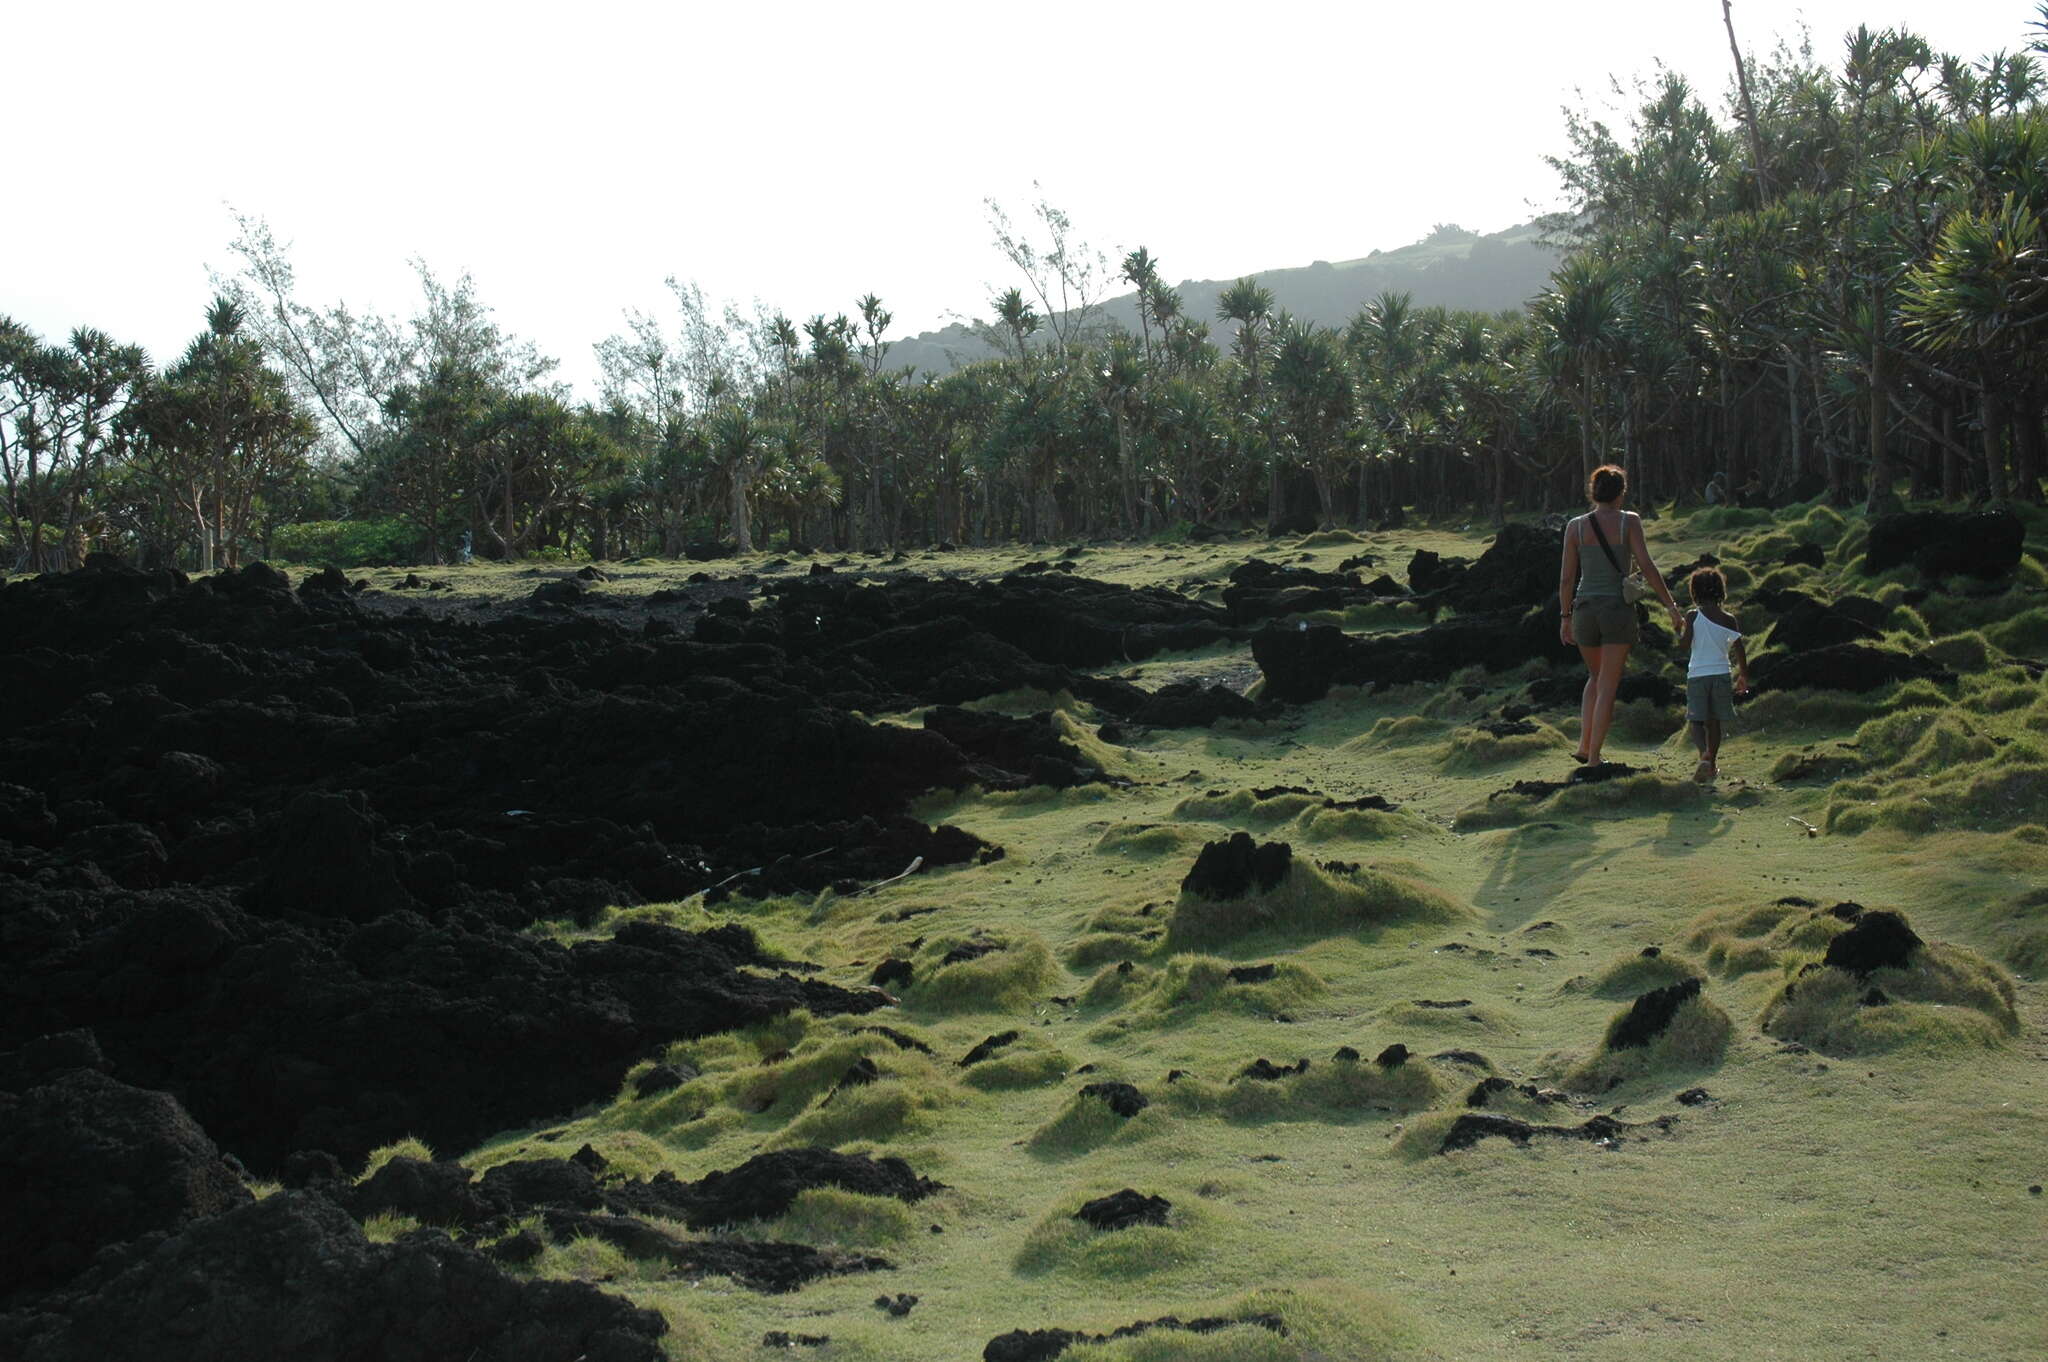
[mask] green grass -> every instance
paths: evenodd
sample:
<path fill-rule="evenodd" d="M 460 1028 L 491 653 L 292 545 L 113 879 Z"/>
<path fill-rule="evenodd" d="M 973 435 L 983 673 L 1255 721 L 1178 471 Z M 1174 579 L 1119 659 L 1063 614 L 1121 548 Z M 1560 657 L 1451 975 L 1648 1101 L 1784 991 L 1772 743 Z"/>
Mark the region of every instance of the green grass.
<path fill-rule="evenodd" d="M 1893 611 L 1888 627 L 1962 676 L 1851 695 L 1777 691 L 1744 703 L 1712 790 L 1691 785 L 1692 753 L 1669 710 L 1625 708 L 1607 750 L 1647 774 L 1539 799 L 1488 798 L 1517 780 L 1565 778 L 1568 745 L 1451 749 L 1531 678 L 1481 673 L 1377 694 L 1351 689 L 1260 723 L 1151 732 L 1137 746 L 1088 749 L 1120 783 L 1014 793 L 935 792 L 916 809 L 1004 846 L 1004 860 L 922 874 L 868 896 L 626 909 L 559 936 L 604 935 L 632 913 L 689 927 L 729 918 L 850 987 L 888 955 L 914 960 L 901 1005 L 868 1017 L 794 1017 L 666 1048 L 704 1072 L 681 1090 L 639 1100 L 629 1080 L 612 1100 L 452 1156 L 478 1165 L 593 1145 L 632 1175 L 695 1176 L 801 1142 L 900 1157 L 953 1189 L 913 1206 L 820 1190 L 748 1234 L 886 1253 L 895 1272 L 818 1281 L 784 1298 L 674 1279 L 598 1244 L 551 1245 L 535 1273 L 594 1282 L 665 1314 L 671 1357 L 746 1362 L 770 1328 L 831 1335 L 825 1358 L 926 1362 L 971 1357 L 1009 1328 L 1113 1329 L 1141 1319 L 1278 1312 L 1290 1332 L 1157 1333 L 1069 1350 L 1070 1362 L 1340 1359 L 1749 1362 L 1756 1357 L 2031 1357 L 2048 1353 L 2035 1282 L 2048 1155 L 2037 1053 L 2048 1010 L 2048 699 L 2021 668 L 2046 603 L 2033 579 L 1904 605 L 1916 571 L 1860 577 L 1864 516 L 1804 507 L 1669 515 L 1647 526 L 1660 565 L 1721 554 L 1736 596 L 1780 568 L 1759 546 L 1819 543 L 1826 566 L 1797 570 L 1802 591 L 1872 594 Z M 1319 571 L 1368 551 L 1396 572 L 1418 547 L 1470 559 L 1481 536 L 1425 527 L 1324 543 L 1089 546 L 1083 571 L 1136 586 L 1219 581 L 1248 554 L 1305 554 Z M 1601 1150 L 1575 1140 L 1436 1151 L 1485 1073 L 1570 1093 L 1566 1105 L 1503 1093 L 1490 1108 L 1532 1122 L 1576 1125 L 1598 1110 L 1677 1123 Z M 1841 900 L 1904 908 L 1931 948 L 1914 978 L 1848 982 L 1819 969 Z M 1236 830 L 1293 844 L 1295 867 L 1276 892 L 1227 906 L 1183 901 L 1178 886 L 1204 843 Z M 1695 972 L 1706 990 L 1651 1047 L 1614 1052 L 1602 1040 L 1633 996 Z M 1081 1202 L 1128 1186 L 1173 1201 L 1167 1228 L 1102 1234 L 1069 1219 Z M 1245 681 L 1248 651 L 1227 645 L 1110 668 L 1149 687 L 1180 679 Z M 1106 717 L 1069 697 L 1018 694 L 982 703 L 1012 713 L 1052 709 L 1085 741 Z M 1023 547 L 966 551 L 910 566 L 993 574 L 1049 552 Z M 1098 1080 L 1135 1083 L 1152 1104 L 1127 1121 L 1077 1091 Z M 1329 810 L 1319 798 L 1251 796 L 1274 785 L 1396 801 L 1398 813 Z M 648 563 L 601 588 L 629 602 L 698 566 Z M 532 587 L 479 566 L 454 575 L 457 601 Z M 1015 1028 L 1021 1040 L 969 1070 L 955 1062 L 987 1034 Z M 864 1056 L 885 1076 L 826 1098 L 847 1064 Z M 1310 1068 L 1272 1083 L 1236 1077 L 1259 1057 Z M 857 1029 L 879 1021 L 932 1046 L 927 1057 Z M 903 1321 L 872 1307 L 882 1290 L 925 1298 Z M 940 966 L 945 951 L 980 938 L 1003 943 L 979 960 Z M 1842 763 L 1790 785 L 1772 774 L 1813 756 Z M 1372 1058 L 1397 1041 L 1414 1057 L 1387 1071 Z M 1562 738 L 1576 717 L 1562 709 L 1534 716 Z M 1378 608 L 1353 628 L 1413 627 Z M 1273 978 L 1236 983 L 1229 971 L 1268 964 Z M 759 555 L 718 569 L 776 574 Z"/>

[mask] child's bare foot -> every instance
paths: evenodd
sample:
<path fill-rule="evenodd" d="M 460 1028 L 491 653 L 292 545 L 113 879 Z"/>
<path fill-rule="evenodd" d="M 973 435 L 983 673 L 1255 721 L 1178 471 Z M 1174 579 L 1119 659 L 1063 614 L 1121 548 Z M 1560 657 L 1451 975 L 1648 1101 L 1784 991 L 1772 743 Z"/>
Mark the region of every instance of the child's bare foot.
<path fill-rule="evenodd" d="M 1702 759 L 1697 765 L 1692 777 L 1694 783 L 1704 785 L 1713 783 L 1717 774 L 1715 762 Z"/>

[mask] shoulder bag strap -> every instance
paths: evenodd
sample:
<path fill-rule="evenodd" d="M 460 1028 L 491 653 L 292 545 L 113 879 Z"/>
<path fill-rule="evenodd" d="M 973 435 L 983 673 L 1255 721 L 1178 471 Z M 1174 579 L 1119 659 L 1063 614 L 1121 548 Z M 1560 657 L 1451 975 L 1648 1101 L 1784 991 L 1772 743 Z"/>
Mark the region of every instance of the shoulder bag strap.
<path fill-rule="evenodd" d="M 1626 576 L 1619 561 L 1597 519 L 1597 512 L 1589 512 L 1585 519 L 1590 522 L 1601 547 L 1618 577 Z"/>

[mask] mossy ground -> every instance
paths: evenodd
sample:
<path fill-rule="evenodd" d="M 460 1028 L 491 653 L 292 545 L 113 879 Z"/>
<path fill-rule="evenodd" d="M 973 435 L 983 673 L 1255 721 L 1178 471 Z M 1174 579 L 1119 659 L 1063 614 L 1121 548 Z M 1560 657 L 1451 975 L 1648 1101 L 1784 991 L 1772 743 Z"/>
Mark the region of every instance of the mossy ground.
<path fill-rule="evenodd" d="M 820 1281 L 789 1297 L 673 1280 L 595 1244 L 553 1247 L 538 1270 L 599 1281 L 668 1315 L 676 1357 L 753 1358 L 771 1328 L 831 1335 L 828 1359 L 962 1359 L 1011 1327 L 1106 1330 L 1141 1318 L 1277 1311 L 1291 1332 L 1160 1333 L 1069 1352 L 1072 1362 L 1263 1358 L 2030 1357 L 2048 1355 L 2048 1292 L 2039 1271 L 2048 1178 L 2048 989 L 2048 702 L 2025 660 L 2047 652 L 2042 575 L 2031 559 L 2010 586 L 1903 604 L 1912 570 L 1861 577 L 1861 516 L 1805 507 L 1781 513 L 1718 511 L 1651 521 L 1650 546 L 1666 565 L 1712 550 L 1730 562 L 1734 610 L 1760 634 L 1746 591 L 1780 571 L 1818 595 L 1866 594 L 1892 605 L 1899 641 L 1932 649 L 1964 676 L 1851 696 L 1780 692 L 1744 705 L 1711 790 L 1689 783 L 1693 754 L 1672 713 L 1631 715 L 1608 749 L 1646 775 L 1536 800 L 1487 798 L 1517 779 L 1564 779 L 1574 714 L 1546 714 L 1539 742 L 1476 743 L 1468 734 L 1527 678 L 1462 675 L 1450 685 L 1336 694 L 1273 719 L 1139 735 L 1107 752 L 1129 787 L 930 796 L 917 810 L 1006 846 L 1001 862 L 911 878 L 870 896 L 646 909 L 687 925 L 735 919 L 849 985 L 891 953 L 917 962 L 903 1005 L 870 1018 L 796 1019 L 670 1047 L 704 1076 L 650 1100 L 631 1095 L 460 1156 L 479 1164 L 591 1144 L 625 1167 L 695 1176 L 793 1141 L 899 1155 L 953 1189 L 911 1208 L 814 1193 L 773 1224 L 743 1230 L 886 1252 L 896 1272 Z M 1790 973 L 1824 952 L 1826 931 L 1786 897 L 1902 910 L 1979 1009 L 1913 998 L 1859 1011 L 1817 987 L 1798 1014 L 1780 996 Z M 1415 548 L 1474 557 L 1480 534 L 1429 529 L 1296 540 L 1090 547 L 1079 570 L 1112 581 L 1183 587 L 1212 600 L 1230 565 L 1252 555 L 1328 569 L 1364 551 L 1398 576 Z M 1671 1130 L 1606 1149 L 1571 1140 L 1433 1152 L 1475 1079 L 1486 1072 L 1574 1091 L 1576 1105 L 1511 1111 L 1544 1122 L 1679 1116 Z M 1301 878 L 1248 931 L 1183 917 L 1178 884 L 1203 842 L 1239 829 L 1294 845 Z M 1609 1023 L 1637 992 L 1697 974 L 1705 990 L 1658 1046 L 1603 1052 Z M 1147 687 L 1192 678 L 1244 687 L 1257 676 L 1245 648 L 1218 647 L 1117 669 Z M 1067 1219 L 1080 1202 L 1127 1186 L 1175 1203 L 1168 1227 L 1103 1235 Z M 1055 551 L 1039 547 L 910 557 L 906 571 L 994 573 Z M 597 590 L 628 599 L 683 578 L 696 564 L 635 564 Z M 448 604 L 531 589 L 511 570 L 471 567 Z M 1134 1083 L 1151 1104 L 1129 1120 L 1077 1091 L 1100 1080 Z M 1318 799 L 1249 793 L 1290 784 L 1339 800 L 1385 794 L 1398 814 L 1332 811 Z M 1359 912 L 1367 877 L 1430 911 Z M 1015 1028 L 1025 1038 L 974 1069 L 955 1062 L 988 1034 Z M 979 933 L 1005 947 L 962 966 L 934 962 Z M 883 1077 L 825 1099 L 845 1067 L 865 1056 Z M 1271 1083 L 1236 1077 L 1255 1058 L 1310 1069 Z M 1398 608 L 1372 608 L 1345 628 L 1414 628 Z M 1786 548 L 1820 544 L 1825 567 L 1779 569 Z M 884 1290 L 923 1298 L 904 1320 L 870 1305 Z M 1778 784 L 1773 775 L 1818 752 L 1844 761 Z M 859 1028 L 875 1021 L 926 1042 L 930 1057 Z M 1416 1058 L 1387 1072 L 1372 1061 L 1397 1041 Z M 1230 968 L 1268 963 L 1273 978 L 1236 983 Z M 1090 733 L 1099 717 L 1068 701 L 1066 719 Z M 1645 648 L 1631 666 L 1674 667 Z"/>

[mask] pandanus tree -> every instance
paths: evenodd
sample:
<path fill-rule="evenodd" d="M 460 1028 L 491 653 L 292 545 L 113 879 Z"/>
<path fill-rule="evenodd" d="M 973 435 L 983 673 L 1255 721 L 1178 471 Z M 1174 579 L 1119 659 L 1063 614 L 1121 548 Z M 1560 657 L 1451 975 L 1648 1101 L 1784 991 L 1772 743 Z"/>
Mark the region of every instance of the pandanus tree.
<path fill-rule="evenodd" d="M 749 492 L 769 443 L 766 433 L 743 406 L 736 404 L 723 408 L 711 419 L 709 451 L 712 464 L 723 477 L 728 496 L 729 527 L 738 553 L 752 553 L 753 546 Z"/>
<path fill-rule="evenodd" d="M 1352 462 L 1347 439 L 1357 411 L 1354 386 L 1337 333 L 1310 323 L 1284 317 L 1277 331 L 1273 358 L 1272 379 L 1283 447 L 1313 477 L 1323 524 L 1336 524 L 1336 488 Z"/>
<path fill-rule="evenodd" d="M 260 344 L 243 333 L 244 313 L 231 299 L 221 297 L 207 311 L 207 330 L 194 340 L 182 357 L 139 395 L 131 413 L 140 466 L 188 518 L 202 571 L 232 559 L 249 525 L 257 497 L 300 467 L 318 437 L 311 419 L 293 399 L 282 374 L 266 366 Z"/>
<path fill-rule="evenodd" d="M 1579 418 L 1582 474 L 1589 477 L 1598 459 L 1605 458 L 1608 432 L 1603 414 L 1607 387 L 1625 352 L 1628 310 L 1623 276 L 1614 265 L 1585 254 L 1568 258 L 1552 275 L 1552 287 L 1531 303 L 1532 318 L 1541 342 L 1546 372 Z"/>
<path fill-rule="evenodd" d="M 1118 492 L 1124 532 L 1135 534 L 1142 528 L 1140 507 L 1141 445 L 1145 437 L 1147 366 L 1144 357 L 1125 336 L 1114 336 L 1100 354 L 1095 389 L 1098 402 L 1114 422 L 1118 455 Z"/>
<path fill-rule="evenodd" d="M 2044 240 L 2042 220 L 2032 208 L 2009 194 L 1991 209 L 1962 211 L 1949 220 L 1930 259 L 1909 271 L 1902 293 L 1907 328 L 1928 352 L 1959 359 L 1970 367 L 1980 388 L 1985 457 L 1985 487 L 1994 500 L 2012 494 L 2029 501 L 2040 502 L 2039 469 L 2031 442 L 2017 439 L 2017 477 L 2008 481 L 2005 454 L 2013 388 L 2041 380 L 2048 355 L 2048 240 Z"/>

